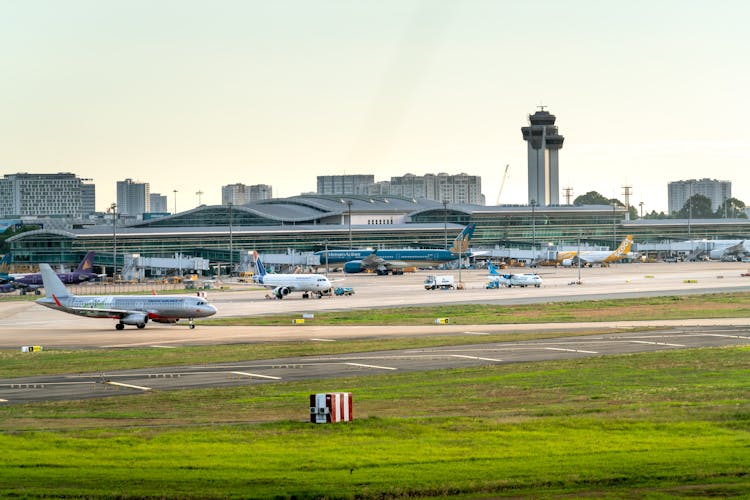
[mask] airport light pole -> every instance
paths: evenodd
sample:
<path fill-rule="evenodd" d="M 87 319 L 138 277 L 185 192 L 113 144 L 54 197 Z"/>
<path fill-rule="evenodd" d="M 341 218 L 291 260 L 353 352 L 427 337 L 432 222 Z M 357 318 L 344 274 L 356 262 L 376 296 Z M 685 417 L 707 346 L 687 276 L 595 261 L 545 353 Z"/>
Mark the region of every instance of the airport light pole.
<path fill-rule="evenodd" d="M 577 247 L 577 251 L 576 256 L 578 272 L 577 284 L 581 284 L 581 267 L 580 248 L 580 244 L 581 236 L 580 232 L 578 236 Z"/>
<path fill-rule="evenodd" d="M 117 204 L 113 202 L 107 210 L 108 213 L 112 213 L 113 239 L 113 283 L 116 279 L 116 265 L 117 251 L 116 228 L 116 212 Z"/>
<path fill-rule="evenodd" d="M 232 272 L 233 266 L 233 209 L 233 205 L 231 201 L 228 203 L 229 213 L 229 243 L 230 253 L 229 275 L 230 277 Z"/>
<path fill-rule="evenodd" d="M 329 272 L 329 265 L 328 246 L 328 241 L 327 238 L 324 242 L 325 246 L 325 258 L 326 272 L 326 276 L 328 276 Z"/>
<path fill-rule="evenodd" d="M 350 255 L 353 248 L 352 239 L 352 226 L 351 228 L 352 220 L 352 200 L 346 200 L 346 203 L 348 207 L 348 223 L 349 241 L 349 245 Z"/>
<path fill-rule="evenodd" d="M 177 198 L 176 196 L 178 191 L 175 189 L 173 190 L 174 196 L 174 214 L 178 213 L 177 212 Z"/>
<path fill-rule="evenodd" d="M 617 246 L 616 225 L 616 211 L 617 203 L 614 199 L 612 202 L 613 210 L 613 249 L 617 249 L 618 244 Z"/>
<path fill-rule="evenodd" d="M 535 254 L 534 256 L 535 250 L 535 214 L 536 200 L 532 198 L 531 202 L 532 216 L 532 263 L 536 262 L 535 261 Z"/>
<path fill-rule="evenodd" d="M 444 199 L 442 202 L 444 209 L 444 231 L 445 249 L 448 250 L 448 246 L 447 225 L 447 208 L 448 200 Z"/>

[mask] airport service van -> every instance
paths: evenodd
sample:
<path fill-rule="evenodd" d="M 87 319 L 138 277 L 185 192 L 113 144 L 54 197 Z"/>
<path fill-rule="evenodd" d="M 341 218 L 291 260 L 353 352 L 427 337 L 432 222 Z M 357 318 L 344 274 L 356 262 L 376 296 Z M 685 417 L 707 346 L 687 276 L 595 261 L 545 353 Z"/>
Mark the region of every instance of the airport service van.
<path fill-rule="evenodd" d="M 431 275 L 425 279 L 424 284 L 426 290 L 434 290 L 438 288 L 443 289 L 453 289 L 455 286 L 454 276 L 450 275 L 439 275 L 435 276 Z"/>

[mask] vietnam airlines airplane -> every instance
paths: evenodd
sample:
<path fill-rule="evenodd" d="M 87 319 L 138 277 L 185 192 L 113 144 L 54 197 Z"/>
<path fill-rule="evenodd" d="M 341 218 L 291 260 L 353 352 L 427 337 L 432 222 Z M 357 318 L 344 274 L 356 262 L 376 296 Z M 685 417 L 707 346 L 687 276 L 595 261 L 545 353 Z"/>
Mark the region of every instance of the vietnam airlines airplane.
<path fill-rule="evenodd" d="M 622 259 L 628 257 L 633 242 L 632 235 L 627 235 L 615 251 L 582 251 L 578 257 L 577 251 L 569 251 L 557 252 L 556 261 L 564 266 L 570 266 L 576 264 L 576 259 L 579 259 L 583 265 L 589 265 L 598 264 L 605 265 Z"/>
<path fill-rule="evenodd" d="M 133 325 L 142 330 L 149 320 L 159 323 L 176 323 L 181 319 L 189 319 L 190 329 L 194 328 L 193 319 L 210 316 L 216 313 L 216 308 L 203 298 L 195 296 L 156 296 L 152 295 L 140 296 L 77 296 L 70 293 L 61 280 L 48 264 L 39 264 L 46 296 L 36 301 L 40 305 L 53 309 L 76 315 L 98 318 L 112 318 L 120 321 L 115 325 L 117 330 L 123 330 L 125 325 Z"/>
<path fill-rule="evenodd" d="M 402 274 L 405 267 L 430 267 L 454 261 L 460 256 L 469 256 L 468 247 L 475 228 L 475 224 L 468 224 L 454 240 L 453 245 L 450 250 L 438 249 L 391 249 L 371 250 L 367 249 L 359 250 L 328 250 L 328 262 L 332 264 L 344 263 L 343 267 L 344 273 L 357 273 L 365 271 L 375 271 L 378 275 L 397 274 Z M 321 259 L 321 263 L 325 262 L 326 256 L 326 251 L 315 252 Z"/>
<path fill-rule="evenodd" d="M 254 250 L 255 270 L 253 277 L 254 282 L 268 288 L 272 288 L 272 293 L 276 298 L 281 299 L 292 292 L 316 293 L 318 298 L 321 298 L 324 293 L 328 293 L 332 287 L 330 280 L 324 275 L 320 274 L 307 274 L 303 273 L 295 274 L 273 274 L 267 273 L 258 253 Z"/>

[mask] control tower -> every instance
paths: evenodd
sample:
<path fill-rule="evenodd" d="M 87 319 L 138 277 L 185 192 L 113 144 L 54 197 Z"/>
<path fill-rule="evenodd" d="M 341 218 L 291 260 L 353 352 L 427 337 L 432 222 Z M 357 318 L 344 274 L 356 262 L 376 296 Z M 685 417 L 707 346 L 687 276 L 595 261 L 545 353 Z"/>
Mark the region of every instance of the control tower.
<path fill-rule="evenodd" d="M 554 125 L 556 117 L 543 109 L 545 107 L 540 105 L 540 110 L 529 116 L 530 125 L 521 129 L 524 139 L 528 144 L 528 203 L 542 206 L 555 205 L 559 204 L 559 170 L 558 153 L 563 144 L 564 137 L 558 134 L 558 129 Z"/>

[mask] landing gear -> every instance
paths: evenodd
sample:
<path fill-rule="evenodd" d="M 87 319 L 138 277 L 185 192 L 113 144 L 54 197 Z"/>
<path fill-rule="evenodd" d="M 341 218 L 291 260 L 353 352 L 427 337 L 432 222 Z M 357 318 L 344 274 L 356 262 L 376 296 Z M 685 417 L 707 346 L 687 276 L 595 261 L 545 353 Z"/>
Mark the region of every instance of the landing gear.
<path fill-rule="evenodd" d="M 189 328 L 194 330 L 195 326 L 193 318 L 190 318 L 189 321 Z"/>
<path fill-rule="evenodd" d="M 137 328 L 140 329 L 141 329 L 145 328 L 146 324 L 144 323 L 139 323 L 138 325 L 137 323 Z"/>
<path fill-rule="evenodd" d="M 323 294 L 322 292 L 318 291 L 317 294 L 317 298 L 320 299 L 322 298 Z"/>
<path fill-rule="evenodd" d="M 124 328 L 124 324 L 122 323 L 117 323 L 115 328 L 118 330 L 123 330 Z"/>

